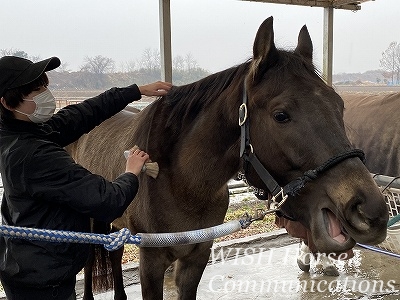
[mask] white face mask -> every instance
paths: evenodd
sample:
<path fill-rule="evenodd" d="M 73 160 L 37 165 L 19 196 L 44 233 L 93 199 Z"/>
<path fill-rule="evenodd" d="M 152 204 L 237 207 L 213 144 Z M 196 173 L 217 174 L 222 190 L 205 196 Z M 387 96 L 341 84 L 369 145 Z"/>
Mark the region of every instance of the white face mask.
<path fill-rule="evenodd" d="M 56 108 L 56 104 L 55 99 L 50 90 L 46 89 L 46 90 L 39 94 L 33 97 L 33 100 L 29 99 L 23 99 L 24 101 L 28 101 L 35 102 L 36 106 L 35 111 L 31 114 L 29 114 L 16 110 L 15 111 L 25 115 L 34 123 L 40 123 L 45 122 L 51 118 L 54 113 Z"/>

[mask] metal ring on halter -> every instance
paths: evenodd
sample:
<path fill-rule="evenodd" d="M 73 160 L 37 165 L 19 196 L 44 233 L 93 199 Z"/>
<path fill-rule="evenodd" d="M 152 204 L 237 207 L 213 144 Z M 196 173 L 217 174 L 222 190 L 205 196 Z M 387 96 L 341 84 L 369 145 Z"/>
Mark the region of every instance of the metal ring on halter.
<path fill-rule="evenodd" d="M 241 126 L 246 122 L 247 116 L 247 105 L 244 103 L 242 103 L 239 108 L 239 126 Z M 241 110 L 242 111 L 244 112 L 243 118 L 241 121 L 240 114 Z"/>

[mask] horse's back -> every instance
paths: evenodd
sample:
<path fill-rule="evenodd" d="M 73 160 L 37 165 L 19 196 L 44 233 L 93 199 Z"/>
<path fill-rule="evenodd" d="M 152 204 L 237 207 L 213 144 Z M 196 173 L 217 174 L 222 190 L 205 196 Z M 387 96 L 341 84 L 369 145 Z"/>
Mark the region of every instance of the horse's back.
<path fill-rule="evenodd" d="M 347 133 L 350 140 L 355 147 L 360 148 L 366 153 L 366 165 L 372 173 L 388 175 L 389 176 L 396 176 L 400 175 L 400 154 L 399 150 L 400 138 L 400 131 L 398 128 L 398 113 L 400 110 L 400 93 L 380 94 L 352 93 L 344 93 L 341 95 L 345 102 L 345 106 L 344 117 Z"/>
<path fill-rule="evenodd" d="M 84 135 L 74 143 L 66 147 L 67 150 L 75 160 L 78 163 L 93 173 L 101 175 L 109 180 L 113 180 L 124 171 L 125 165 L 125 159 L 123 155 L 124 150 L 131 148 L 134 144 L 132 132 L 135 130 L 136 120 L 136 114 L 140 111 L 132 107 L 127 107 L 126 109 L 106 120 L 101 124 L 95 128 L 88 134 Z"/>

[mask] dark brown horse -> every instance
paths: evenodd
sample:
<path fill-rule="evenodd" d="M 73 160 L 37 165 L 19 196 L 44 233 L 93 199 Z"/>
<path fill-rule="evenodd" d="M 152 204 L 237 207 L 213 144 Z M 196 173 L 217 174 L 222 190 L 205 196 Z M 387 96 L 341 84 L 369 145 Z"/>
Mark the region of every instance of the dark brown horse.
<path fill-rule="evenodd" d="M 344 117 L 346 126 L 347 134 L 352 143 L 357 147 L 363 149 L 366 155 L 366 165 L 372 173 L 396 177 L 400 175 L 400 141 L 399 118 L 398 114 L 400 107 L 400 93 L 375 94 L 361 93 L 343 93 L 342 97 L 345 101 L 345 110 Z"/>
<path fill-rule="evenodd" d="M 177 232 L 206 228 L 223 223 L 229 200 L 227 182 L 243 168 L 251 185 L 267 190 L 269 185 L 265 176 L 257 173 L 251 163 L 244 164 L 240 156 L 259 161 L 263 173 L 269 173 L 279 185 L 290 191 L 288 199 L 282 209 L 282 213 L 298 220 L 310 229 L 317 248 L 324 252 L 343 252 L 353 247 L 356 241 L 368 244 L 380 243 L 385 237 L 388 214 L 383 197 L 361 159 L 360 151 L 354 151 L 346 135 L 343 120 L 343 101 L 317 74 L 312 63 L 312 43 L 305 25 L 300 31 L 297 48 L 293 51 L 278 50 L 274 44 L 273 21 L 272 17 L 264 21 L 258 31 L 254 42 L 252 59 L 242 64 L 209 76 L 197 82 L 172 89 L 168 95 L 157 100 L 136 115 L 126 111 L 105 122 L 75 144 L 71 151 L 77 161 L 92 171 L 111 179 L 124 171 L 125 161 L 122 152 L 136 144 L 149 153 L 152 160 L 158 162 L 160 171 L 157 179 L 142 175 L 138 194 L 123 216 L 112 224 L 116 228 L 127 227 L 133 232 Z M 164 272 L 174 261 L 175 279 L 179 299 L 195 299 L 198 285 L 209 258 L 212 241 L 196 244 L 155 248 L 140 248 L 140 278 L 143 299 L 162 299 Z M 115 299 L 127 299 L 123 289 L 121 273 L 116 277 Z M 244 131 L 238 124 L 240 106 Z"/>

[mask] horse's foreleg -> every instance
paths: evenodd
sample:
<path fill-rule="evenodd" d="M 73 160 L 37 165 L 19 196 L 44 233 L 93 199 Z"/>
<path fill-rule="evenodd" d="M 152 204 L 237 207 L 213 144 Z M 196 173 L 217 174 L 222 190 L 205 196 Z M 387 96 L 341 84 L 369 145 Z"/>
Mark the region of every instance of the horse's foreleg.
<path fill-rule="evenodd" d="M 140 248 L 140 278 L 142 293 L 142 298 L 145 300 L 158 300 L 163 299 L 163 290 L 164 276 L 166 269 L 171 265 L 172 261 L 167 255 L 166 251 L 164 249 L 154 248 Z"/>
<path fill-rule="evenodd" d="M 126 300 L 127 296 L 124 289 L 123 279 L 122 268 L 122 258 L 124 250 L 124 246 L 119 249 L 114 251 L 109 252 L 113 278 L 114 292 L 114 300 Z"/>
<path fill-rule="evenodd" d="M 305 243 L 306 242 L 302 241 L 301 240 L 299 250 L 299 254 L 297 259 L 297 263 L 300 269 L 304 272 L 309 272 L 310 268 L 310 262 L 312 254 L 309 248 Z"/>
<path fill-rule="evenodd" d="M 197 288 L 199 283 L 210 256 L 210 249 L 212 244 L 207 243 L 199 245 L 190 255 L 184 257 L 177 260 L 175 274 L 175 280 L 178 291 L 178 300 L 196 300 Z"/>
<path fill-rule="evenodd" d="M 322 255 L 318 258 L 320 258 L 320 262 L 322 265 L 324 274 L 328 276 L 339 276 L 339 272 L 332 260 L 332 259 L 326 256 L 326 255 Z"/>
<path fill-rule="evenodd" d="M 93 293 L 92 285 L 92 281 L 93 271 L 95 250 L 94 249 L 94 245 L 90 245 L 90 249 L 89 256 L 88 260 L 84 268 L 84 292 L 82 300 L 94 300 Z"/>

